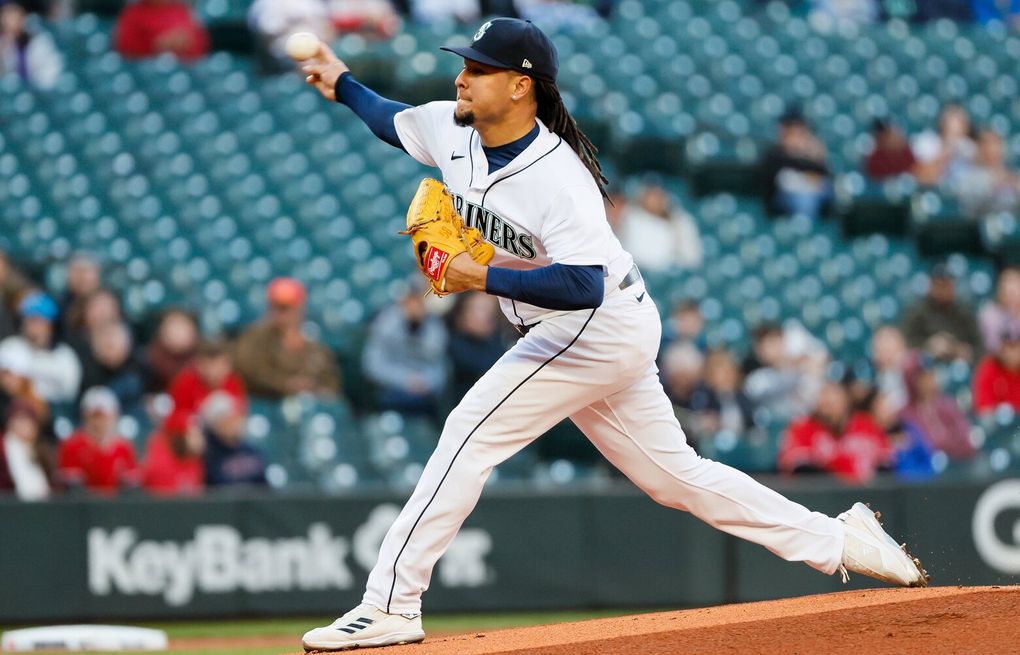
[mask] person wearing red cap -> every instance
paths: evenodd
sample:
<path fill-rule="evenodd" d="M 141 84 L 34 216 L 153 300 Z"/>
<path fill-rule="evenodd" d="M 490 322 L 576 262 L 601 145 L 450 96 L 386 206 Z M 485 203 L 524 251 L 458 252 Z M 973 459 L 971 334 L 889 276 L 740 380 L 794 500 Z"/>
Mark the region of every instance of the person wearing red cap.
<path fill-rule="evenodd" d="M 329 349 L 307 337 L 301 329 L 305 318 L 306 290 L 298 280 L 283 277 L 272 280 L 267 289 L 267 313 L 264 319 L 248 328 L 238 339 L 235 359 L 237 367 L 252 394 L 272 398 L 279 398 L 304 393 L 330 397 L 338 396 L 340 392 L 340 373 L 335 357 Z"/>

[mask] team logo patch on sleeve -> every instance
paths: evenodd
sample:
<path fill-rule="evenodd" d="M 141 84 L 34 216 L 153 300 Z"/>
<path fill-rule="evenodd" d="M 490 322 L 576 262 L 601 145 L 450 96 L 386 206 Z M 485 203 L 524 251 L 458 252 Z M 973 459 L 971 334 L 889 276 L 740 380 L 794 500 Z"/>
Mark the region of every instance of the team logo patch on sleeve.
<path fill-rule="evenodd" d="M 442 272 L 450 254 L 433 246 L 427 251 L 425 258 L 425 264 L 426 274 L 431 278 L 437 281 L 441 278 Z"/>

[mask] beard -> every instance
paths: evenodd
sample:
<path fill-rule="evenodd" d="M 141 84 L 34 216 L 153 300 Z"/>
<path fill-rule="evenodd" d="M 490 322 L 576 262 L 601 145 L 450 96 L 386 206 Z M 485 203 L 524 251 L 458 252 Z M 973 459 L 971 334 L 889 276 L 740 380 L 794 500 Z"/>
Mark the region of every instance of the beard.
<path fill-rule="evenodd" d="M 475 121 L 475 114 L 470 110 L 461 111 L 459 110 L 455 110 L 454 117 L 455 124 L 461 127 L 464 127 L 473 125 Z"/>

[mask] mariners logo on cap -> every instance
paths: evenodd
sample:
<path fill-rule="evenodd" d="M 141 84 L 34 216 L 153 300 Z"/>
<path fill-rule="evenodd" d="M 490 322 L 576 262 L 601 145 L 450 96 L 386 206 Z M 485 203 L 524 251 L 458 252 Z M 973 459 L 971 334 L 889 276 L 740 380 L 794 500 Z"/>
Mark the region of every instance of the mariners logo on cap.
<path fill-rule="evenodd" d="M 477 41 L 483 37 L 488 29 L 492 26 L 492 21 L 488 21 L 483 24 L 480 27 L 473 37 L 473 41 Z"/>

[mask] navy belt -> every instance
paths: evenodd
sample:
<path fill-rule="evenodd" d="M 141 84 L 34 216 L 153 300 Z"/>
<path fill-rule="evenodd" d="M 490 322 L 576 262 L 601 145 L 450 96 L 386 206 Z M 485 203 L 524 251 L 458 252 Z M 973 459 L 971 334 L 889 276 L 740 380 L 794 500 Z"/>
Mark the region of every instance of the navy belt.
<path fill-rule="evenodd" d="M 636 264 L 635 264 L 624 277 L 618 286 L 619 290 L 623 290 L 642 280 L 643 279 Z M 539 325 L 540 321 L 530 325 L 517 324 L 513 326 L 523 337 L 533 328 Z"/>

